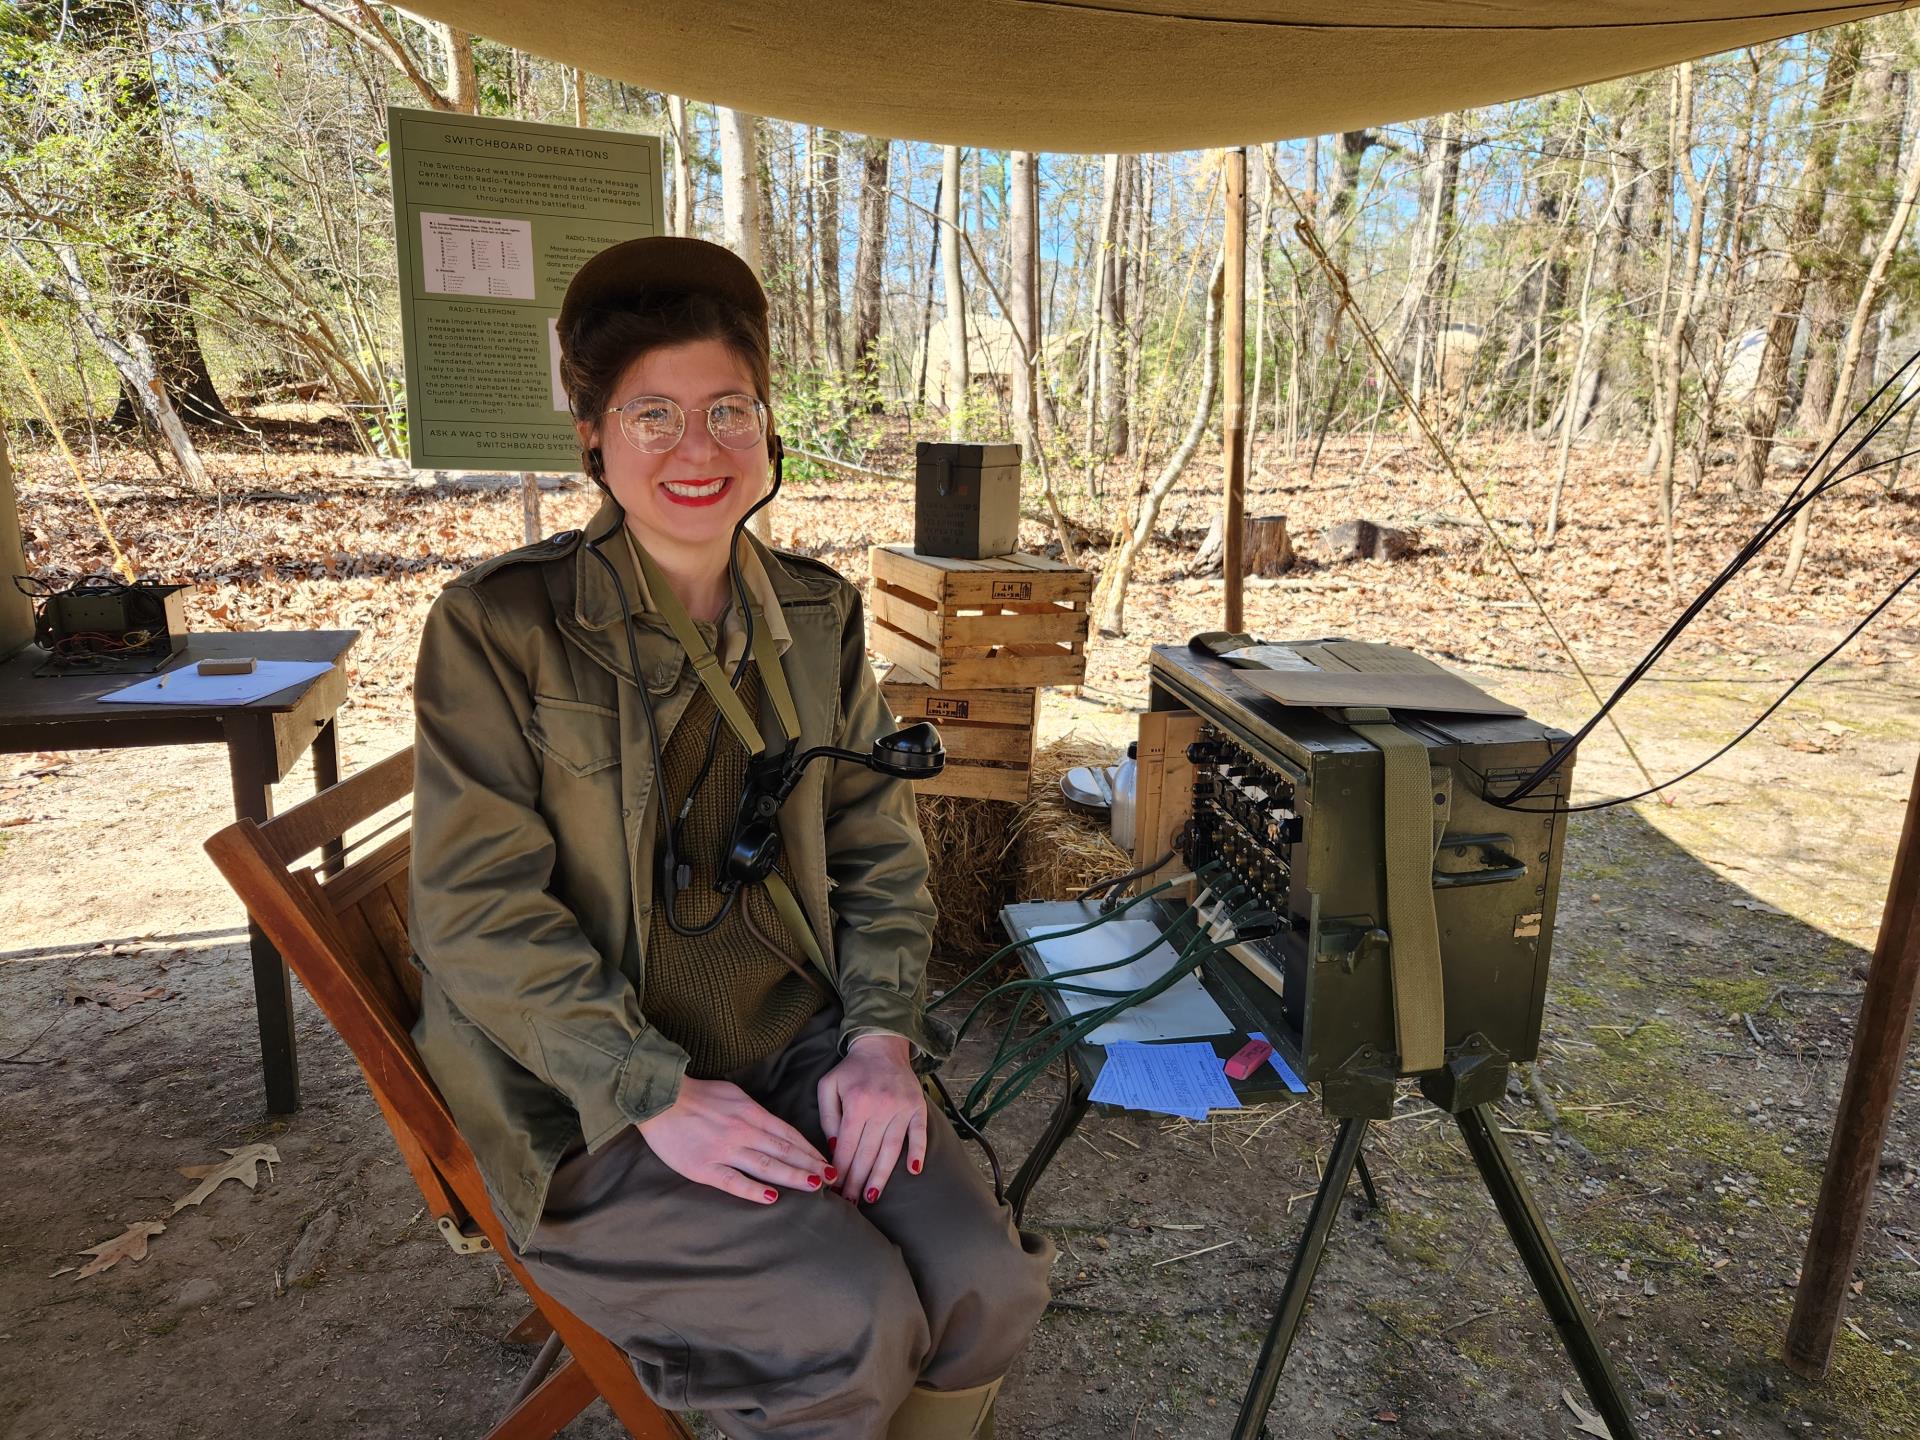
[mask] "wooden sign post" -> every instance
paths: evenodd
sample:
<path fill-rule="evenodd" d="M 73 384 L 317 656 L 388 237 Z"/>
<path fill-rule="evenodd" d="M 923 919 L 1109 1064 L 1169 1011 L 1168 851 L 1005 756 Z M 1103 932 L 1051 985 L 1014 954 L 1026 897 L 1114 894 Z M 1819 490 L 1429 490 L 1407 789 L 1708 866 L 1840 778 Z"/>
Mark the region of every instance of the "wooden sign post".
<path fill-rule="evenodd" d="M 1245 316 L 1247 151 L 1242 145 L 1225 151 L 1224 308 L 1223 312 L 1224 386 L 1223 427 L 1225 486 L 1223 518 L 1224 629 L 1235 633 L 1242 629 L 1245 528 Z"/>

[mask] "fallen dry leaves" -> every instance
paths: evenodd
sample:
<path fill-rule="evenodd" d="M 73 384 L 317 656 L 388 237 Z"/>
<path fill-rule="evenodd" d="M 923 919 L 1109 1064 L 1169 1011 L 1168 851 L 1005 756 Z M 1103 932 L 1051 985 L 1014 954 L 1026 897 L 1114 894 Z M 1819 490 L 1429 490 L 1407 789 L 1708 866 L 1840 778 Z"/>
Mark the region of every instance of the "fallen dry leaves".
<path fill-rule="evenodd" d="M 70 986 L 63 997 L 68 1005 L 94 1004 L 120 1012 L 147 1001 L 162 1001 L 173 998 L 179 992 L 160 986 L 133 987 L 110 982 L 103 982 L 83 988 Z"/>
<path fill-rule="evenodd" d="M 194 1190 L 174 1203 L 172 1213 L 177 1213 L 184 1208 L 201 1204 L 222 1184 L 229 1180 L 238 1181 L 252 1191 L 258 1184 L 258 1165 L 265 1164 L 271 1179 L 273 1165 L 280 1163 L 276 1148 L 270 1144 L 256 1143 L 224 1151 L 231 1159 L 221 1163 L 180 1167 L 180 1173 L 187 1178 L 201 1181 Z"/>
<path fill-rule="evenodd" d="M 281 1162 L 277 1150 L 272 1144 L 255 1143 L 223 1151 L 230 1158 L 223 1162 L 179 1167 L 181 1175 L 201 1182 L 172 1206 L 171 1214 L 203 1202 L 228 1180 L 238 1181 L 251 1191 L 257 1188 L 259 1165 L 266 1164 L 271 1179 L 272 1167 Z M 76 1281 L 97 1275 L 124 1260 L 136 1262 L 146 1258 L 149 1241 L 167 1230 L 167 1222 L 159 1220 L 137 1221 L 120 1235 L 80 1252 L 95 1257 L 75 1274 Z M 52 1278 L 69 1272 L 73 1266 L 54 1271 Z"/>
<path fill-rule="evenodd" d="M 77 1271 L 75 1279 L 80 1280 L 101 1273 L 122 1261 L 138 1262 L 147 1256 L 149 1239 L 164 1232 L 167 1227 L 164 1221 L 150 1220 L 136 1222 L 120 1235 L 80 1252 L 95 1257 Z"/>

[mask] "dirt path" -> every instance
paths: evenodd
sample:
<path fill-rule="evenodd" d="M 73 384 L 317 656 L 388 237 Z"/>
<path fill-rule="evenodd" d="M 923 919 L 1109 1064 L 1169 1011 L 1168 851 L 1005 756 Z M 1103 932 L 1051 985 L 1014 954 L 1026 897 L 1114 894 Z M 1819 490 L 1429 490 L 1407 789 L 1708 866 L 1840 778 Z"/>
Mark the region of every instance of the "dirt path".
<path fill-rule="evenodd" d="M 435 1235 L 349 1058 L 304 996 L 296 1000 L 305 1107 L 284 1122 L 265 1118 L 240 915 L 198 847 L 227 817 L 221 753 L 200 749 L 0 759 L 0 1300 L 0 1437 L 135 1440 L 274 1432 L 288 1437 L 481 1435 L 527 1357 L 498 1340 L 519 1310 L 496 1260 L 455 1258 Z M 1559 1140 L 1530 1095 L 1510 1095 L 1502 1116 L 1642 1416 L 1643 1436 L 1905 1438 L 1920 1410 L 1920 1111 L 1909 1067 L 1833 1377 L 1819 1388 L 1790 1381 L 1775 1360 L 1920 731 L 1920 641 L 1908 606 L 1672 806 L 1642 805 L 1583 818 L 1572 829 L 1540 1081 L 1561 1117 Z M 1225 1436 L 1332 1134 L 1314 1104 L 1193 1124 L 1125 1114 L 1093 1115 L 1037 1192 L 1029 1217 L 1062 1242 L 1054 1308 L 1005 1395 L 1003 1437 Z M 1563 1387 L 1584 1401 L 1448 1123 L 1414 1100 L 1369 1145 L 1385 1208 L 1345 1206 L 1276 1408 L 1277 1437 L 1574 1436 Z M 237 482 L 296 496 L 191 511 L 201 623 L 361 625 L 353 702 L 342 723 L 350 769 L 406 743 L 406 670 L 421 607 L 452 570 L 512 543 L 517 500 L 337 476 L 338 457 L 300 457 Z M 1401 639 L 1453 657 L 1501 693 L 1562 724 L 1590 708 L 1577 684 L 1464 534 L 1430 525 L 1435 547 L 1400 566 L 1307 557 L 1312 586 L 1250 591 L 1254 629 Z M 1913 511 L 1896 497 L 1863 508 L 1878 536 L 1849 535 L 1807 598 L 1749 598 L 1747 622 L 1718 621 L 1668 680 L 1644 686 L 1622 719 L 1651 770 L 1671 774 L 1739 727 L 1913 542 Z M 1610 520 L 1548 562 L 1587 654 L 1614 670 L 1664 615 L 1645 534 Z M 1134 600 L 1135 634 L 1094 644 L 1088 698 L 1049 694 L 1046 728 L 1123 736 L 1145 645 L 1210 626 L 1217 592 L 1178 573 L 1158 551 Z M 842 567 L 859 571 L 874 496 L 799 497 L 783 527 Z M 274 1144 L 281 1161 L 251 1192 L 234 1183 L 169 1218 L 192 1183 L 176 1172 L 255 1141 Z M 1382 519 L 1431 511 L 1418 475 L 1269 504 L 1366 507 Z M 26 457 L 26 509 L 43 545 L 86 541 L 46 468 Z M 168 1219 L 146 1259 L 76 1280 L 83 1251 L 150 1217 Z M 178 504 L 123 494 L 111 508 L 125 534 L 157 549 Z M 1636 772 L 1604 736 L 1580 758 L 1583 794 L 1612 793 Z M 67 998 L 106 984 L 171 992 L 120 1011 Z M 1575 515 L 1615 517 L 1608 473 L 1570 494 Z M 579 522 L 591 497 L 549 497 L 553 525 Z M 1014 1153 L 1040 1117 L 1031 1106 L 999 1140 Z M 601 1411 L 567 1433 L 617 1435 Z M 1613 594 L 1590 593 L 1609 562 Z"/>

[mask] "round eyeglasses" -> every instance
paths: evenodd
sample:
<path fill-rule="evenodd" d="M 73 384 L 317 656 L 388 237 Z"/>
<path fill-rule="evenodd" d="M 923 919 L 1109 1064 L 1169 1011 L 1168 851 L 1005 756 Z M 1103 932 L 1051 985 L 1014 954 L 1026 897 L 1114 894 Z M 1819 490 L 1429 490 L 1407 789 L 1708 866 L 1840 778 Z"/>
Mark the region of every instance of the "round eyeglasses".
<path fill-rule="evenodd" d="M 739 451 L 752 448 L 764 440 L 766 408 L 759 400 L 745 394 L 732 394 L 715 399 L 707 407 L 685 407 L 665 396 L 639 396 L 604 413 L 618 415 L 622 432 L 633 447 L 650 454 L 671 451 L 683 437 L 689 413 L 703 414 L 711 437 L 721 446 Z"/>

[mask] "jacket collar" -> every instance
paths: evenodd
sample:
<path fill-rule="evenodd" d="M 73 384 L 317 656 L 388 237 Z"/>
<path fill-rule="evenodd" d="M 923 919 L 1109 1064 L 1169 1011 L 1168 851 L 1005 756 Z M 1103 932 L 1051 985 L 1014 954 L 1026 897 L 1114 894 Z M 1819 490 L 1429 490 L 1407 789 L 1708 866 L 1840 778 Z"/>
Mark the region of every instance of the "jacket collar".
<path fill-rule="evenodd" d="M 626 645 L 617 628 L 626 613 L 635 619 L 635 638 L 650 691 L 669 691 L 677 681 L 683 654 L 664 617 L 653 606 L 643 578 L 633 564 L 624 535 L 624 509 L 607 494 L 588 525 L 574 559 L 574 635 L 619 675 L 627 676 L 631 668 Z M 776 652 L 783 656 L 793 641 L 782 607 L 786 604 L 821 598 L 817 588 L 788 569 L 778 556 L 748 531 L 741 555 L 742 578 L 776 645 Z M 618 585 L 605 565 L 588 551 L 594 546 L 618 575 Z M 730 612 L 726 624 L 737 623 Z"/>

